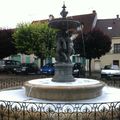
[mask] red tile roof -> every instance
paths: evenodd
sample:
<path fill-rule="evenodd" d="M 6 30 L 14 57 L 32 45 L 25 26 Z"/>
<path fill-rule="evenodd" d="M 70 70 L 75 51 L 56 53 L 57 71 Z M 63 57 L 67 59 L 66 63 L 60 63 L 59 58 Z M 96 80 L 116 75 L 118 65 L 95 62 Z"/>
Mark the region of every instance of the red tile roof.
<path fill-rule="evenodd" d="M 84 24 L 84 30 L 83 28 L 84 33 L 86 33 L 92 30 L 94 28 L 92 27 L 96 27 L 93 25 L 96 25 L 96 19 L 97 19 L 96 15 L 97 17 L 96 12 L 94 12 L 90 14 L 79 15 L 73 16 L 69 16 L 66 18 L 71 18 L 75 20 L 79 21 L 79 22 Z M 44 20 L 33 21 L 32 23 L 44 22 L 48 21 L 48 19 L 44 19 Z"/>
<path fill-rule="evenodd" d="M 92 13 L 93 14 L 88 14 L 82 15 L 72 16 L 73 19 L 77 20 L 81 23 L 84 24 L 84 29 L 82 30 L 86 33 L 92 30 L 94 26 L 93 25 L 96 18 L 96 14 Z M 96 23 L 95 22 L 95 24 L 96 24 Z"/>

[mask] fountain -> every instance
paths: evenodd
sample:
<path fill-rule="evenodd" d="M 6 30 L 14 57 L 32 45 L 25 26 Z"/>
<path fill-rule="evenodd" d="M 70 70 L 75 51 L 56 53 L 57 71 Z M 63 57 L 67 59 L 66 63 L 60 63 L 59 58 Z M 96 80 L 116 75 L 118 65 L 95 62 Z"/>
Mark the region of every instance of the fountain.
<path fill-rule="evenodd" d="M 72 75 L 72 64 L 70 60 L 70 56 L 72 55 L 74 51 L 72 46 L 73 44 L 72 42 L 73 38 L 77 36 L 72 37 L 73 33 L 67 32 L 71 29 L 76 29 L 80 26 L 79 22 L 72 19 L 66 19 L 67 12 L 65 10 L 65 5 L 63 5 L 63 9 L 61 13 L 62 17 L 58 19 L 54 19 L 49 22 L 50 27 L 58 29 L 57 41 L 56 58 L 56 62 L 55 66 L 56 70 L 53 78 L 46 78 L 36 79 L 30 80 L 24 83 L 24 86 L 20 87 L 13 87 L 2 89 L 0 92 L 0 119 L 6 119 L 13 120 L 11 119 L 28 120 L 28 119 L 35 120 L 39 119 L 46 120 L 48 119 L 53 120 L 59 120 L 63 119 L 68 120 L 81 120 L 85 119 L 86 120 L 91 119 L 99 120 L 104 119 L 117 119 L 120 117 L 119 113 L 120 109 L 120 89 L 108 86 L 104 86 L 104 83 L 94 79 L 80 78 L 74 78 Z M 1 81 L 1 89 L 3 84 L 4 87 L 6 82 L 7 85 L 14 83 L 13 81 L 6 81 L 5 84 L 3 80 Z M 23 81 L 18 81 L 15 79 L 18 83 Z"/>
<path fill-rule="evenodd" d="M 25 85 L 25 91 L 26 95 L 31 97 L 36 98 L 47 100 L 50 100 L 55 101 L 53 100 L 62 101 L 67 101 L 80 100 L 94 98 L 100 96 L 102 92 L 102 88 L 104 87 L 104 83 L 96 80 L 83 78 L 74 78 L 72 75 L 72 68 L 73 66 L 70 59 L 70 56 L 74 53 L 73 44 L 71 37 L 73 34 L 73 33 L 68 31 L 73 30 L 77 30 L 80 26 L 80 22 L 72 19 L 69 19 L 66 17 L 68 13 L 66 10 L 65 3 L 62 8 L 63 8 L 62 12 L 60 13 L 62 17 L 63 18 L 53 19 L 49 21 L 49 26 L 53 28 L 58 29 L 56 45 L 56 59 L 55 70 L 56 68 L 55 74 L 53 78 L 41 79 L 33 80 L 25 82 L 24 87 Z"/>

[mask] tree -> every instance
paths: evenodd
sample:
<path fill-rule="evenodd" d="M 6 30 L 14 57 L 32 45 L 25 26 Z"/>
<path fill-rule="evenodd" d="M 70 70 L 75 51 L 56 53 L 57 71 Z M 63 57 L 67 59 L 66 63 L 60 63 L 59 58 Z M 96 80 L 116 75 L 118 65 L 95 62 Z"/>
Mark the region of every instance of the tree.
<path fill-rule="evenodd" d="M 34 24 L 19 24 L 16 29 L 16 30 L 13 35 L 13 36 L 15 40 L 14 42 L 16 47 L 18 51 L 18 52 L 28 54 L 34 54 L 40 58 L 41 58 L 41 65 L 43 65 L 43 59 L 47 57 L 51 57 L 54 56 L 54 51 L 56 51 L 52 48 L 55 48 L 55 44 L 56 32 L 54 29 L 50 28 L 49 28 L 47 23 L 40 23 L 36 24 L 36 23 Z"/>
<path fill-rule="evenodd" d="M 94 29 L 85 35 L 82 36 L 84 36 L 83 38 L 85 39 L 82 39 L 82 37 L 80 34 L 79 36 L 75 41 L 74 39 L 74 44 L 75 54 L 80 54 L 81 57 L 84 57 L 89 60 L 89 74 L 91 77 L 91 60 L 95 58 L 99 58 L 98 59 L 102 56 L 106 54 L 106 53 L 110 51 L 111 47 L 111 41 L 110 37 L 102 32 L 102 31 L 98 29 Z M 84 45 L 83 43 L 84 40 Z"/>
<path fill-rule="evenodd" d="M 16 54 L 16 50 L 14 44 L 13 45 L 13 40 L 12 35 L 14 31 L 13 29 L 1 29 L 0 32 L 0 59 L 7 57 L 11 55 Z"/>

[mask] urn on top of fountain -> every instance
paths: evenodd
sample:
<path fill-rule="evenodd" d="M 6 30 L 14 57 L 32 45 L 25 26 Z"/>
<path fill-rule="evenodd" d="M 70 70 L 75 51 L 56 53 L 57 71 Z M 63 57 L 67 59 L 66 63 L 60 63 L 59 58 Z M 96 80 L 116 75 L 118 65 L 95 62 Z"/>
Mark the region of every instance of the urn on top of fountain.
<path fill-rule="evenodd" d="M 66 17 L 68 13 L 69 12 L 65 10 L 66 7 L 64 3 L 62 9 L 63 7 L 63 9 L 60 14 L 63 18 L 67 18 Z"/>
<path fill-rule="evenodd" d="M 58 31 L 56 41 L 56 55 L 55 60 L 56 58 L 55 70 L 56 68 L 55 74 L 52 80 L 52 81 L 57 82 L 71 82 L 75 81 L 74 77 L 72 75 L 72 68 L 73 66 L 71 62 L 70 57 L 74 52 L 73 46 L 73 42 L 71 38 L 72 35 L 73 34 L 68 31 L 72 29 L 77 30 L 78 27 L 80 27 L 80 22 L 78 21 L 74 21 L 76 20 L 66 18 L 66 17 L 68 13 L 66 10 L 66 8 L 65 4 L 63 4 L 62 11 L 61 10 L 60 14 L 62 17 L 63 18 L 53 19 L 50 21 L 49 22 L 49 26 L 53 28 L 58 29 Z"/>

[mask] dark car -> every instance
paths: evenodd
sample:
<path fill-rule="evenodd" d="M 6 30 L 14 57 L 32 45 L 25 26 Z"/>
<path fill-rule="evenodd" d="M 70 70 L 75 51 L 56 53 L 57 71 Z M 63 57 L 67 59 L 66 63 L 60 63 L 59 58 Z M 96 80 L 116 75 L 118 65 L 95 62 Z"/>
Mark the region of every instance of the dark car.
<path fill-rule="evenodd" d="M 74 77 L 84 77 L 85 75 L 85 71 L 83 65 L 80 63 L 76 63 L 73 65 L 73 69 L 72 73 Z"/>
<path fill-rule="evenodd" d="M 18 68 L 14 69 L 14 70 L 16 74 L 37 74 L 39 69 L 38 68 L 37 64 L 33 63 L 25 63 L 21 64 L 22 65 Z"/>
<path fill-rule="evenodd" d="M 22 64 L 18 61 L 14 60 L 0 60 L 0 72 L 13 73 L 14 73 L 14 69 L 16 69 L 20 67 L 21 65 Z"/>
<path fill-rule="evenodd" d="M 54 75 L 55 71 L 54 63 L 48 63 L 46 64 L 40 68 L 40 74 L 50 75 Z"/>

